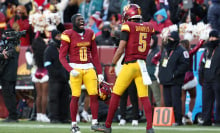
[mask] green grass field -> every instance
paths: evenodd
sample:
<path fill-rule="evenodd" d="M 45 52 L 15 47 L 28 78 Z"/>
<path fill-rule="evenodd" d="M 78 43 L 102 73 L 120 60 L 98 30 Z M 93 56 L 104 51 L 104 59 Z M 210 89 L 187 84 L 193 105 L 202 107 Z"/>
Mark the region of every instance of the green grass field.
<path fill-rule="evenodd" d="M 55 124 L 45 123 L 26 121 L 21 121 L 18 123 L 6 123 L 0 122 L 0 133 L 70 133 L 70 124 Z M 204 133 L 220 133 L 220 127 L 211 127 L 213 126 L 207 127 L 203 127 L 195 125 L 191 125 L 193 126 L 189 126 L 169 127 L 154 127 L 156 133 Z M 131 123 L 128 123 L 124 126 L 118 126 L 117 123 L 113 123 L 113 127 L 112 125 L 113 131 L 111 132 L 116 133 L 146 133 L 145 127 L 145 123 L 140 123 L 139 126 L 135 127 L 133 127 L 132 128 Z M 81 133 L 89 133 L 94 132 L 90 130 L 90 123 L 79 123 L 80 129 L 81 129 Z"/>

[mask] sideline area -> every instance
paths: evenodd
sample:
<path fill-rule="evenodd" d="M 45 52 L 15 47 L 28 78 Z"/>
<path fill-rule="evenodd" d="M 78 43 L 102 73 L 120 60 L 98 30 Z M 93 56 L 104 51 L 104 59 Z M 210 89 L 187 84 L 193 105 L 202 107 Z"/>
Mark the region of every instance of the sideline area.
<path fill-rule="evenodd" d="M 30 121 L 24 120 L 20 120 L 19 123 L 4 123 L 0 122 L 0 126 L 1 130 L 2 131 L 6 133 L 7 131 L 7 129 L 9 129 L 8 131 L 12 130 L 13 128 L 17 130 L 15 131 L 18 133 L 26 133 L 26 131 L 33 130 L 38 130 L 39 132 L 47 130 L 48 130 L 49 133 L 52 129 L 53 130 L 55 131 L 52 133 L 60 132 L 62 129 L 62 132 L 69 132 L 70 124 L 57 124 L 43 123 Z M 157 133 L 179 133 L 183 132 L 196 133 L 204 133 L 202 132 L 215 133 L 220 132 L 220 127 L 206 126 L 201 126 L 194 125 L 190 126 L 186 126 L 170 127 L 158 127 L 160 126 L 154 127 L 154 128 Z M 130 123 L 128 123 L 124 126 L 118 126 L 118 123 L 113 123 L 113 125 L 112 127 L 114 132 L 118 133 L 124 131 L 126 131 L 126 133 L 143 132 L 146 130 L 145 127 L 146 124 L 144 123 L 140 123 L 139 126 L 135 127 L 132 127 Z M 86 133 L 86 131 L 89 132 L 87 131 L 91 132 L 90 129 L 90 123 L 81 123 L 83 122 L 79 123 L 80 129 Z"/>

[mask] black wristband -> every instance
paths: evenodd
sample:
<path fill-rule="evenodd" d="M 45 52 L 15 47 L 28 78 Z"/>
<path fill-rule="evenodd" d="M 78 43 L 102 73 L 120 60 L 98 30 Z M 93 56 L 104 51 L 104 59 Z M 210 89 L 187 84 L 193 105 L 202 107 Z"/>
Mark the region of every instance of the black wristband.
<path fill-rule="evenodd" d="M 114 67 L 117 65 L 113 63 L 112 62 L 111 66 Z"/>

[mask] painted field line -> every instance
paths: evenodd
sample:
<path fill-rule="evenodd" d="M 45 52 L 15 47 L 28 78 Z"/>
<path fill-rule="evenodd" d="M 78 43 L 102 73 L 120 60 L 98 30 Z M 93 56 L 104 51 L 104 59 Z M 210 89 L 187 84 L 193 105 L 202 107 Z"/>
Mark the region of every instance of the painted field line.
<path fill-rule="evenodd" d="M 39 128 L 70 128 L 70 125 L 55 125 L 57 124 L 50 125 L 44 124 L 46 125 L 40 124 L 16 124 L 12 123 L 14 124 L 0 124 L 0 127 L 4 127 L 17 128 L 34 128 L 32 129 Z M 220 132 L 220 128 L 216 127 L 195 127 L 189 128 L 191 127 L 186 127 L 182 126 L 184 127 L 154 127 L 155 130 L 170 130 L 175 131 L 173 130 L 178 131 L 216 131 Z M 113 131 L 115 129 L 121 129 L 128 130 L 126 129 L 133 130 L 146 130 L 146 128 L 142 126 L 143 127 L 138 126 L 140 127 L 124 126 L 112 126 Z M 91 127 L 87 125 L 80 125 L 79 123 L 79 127 L 82 129 L 90 129 Z"/>

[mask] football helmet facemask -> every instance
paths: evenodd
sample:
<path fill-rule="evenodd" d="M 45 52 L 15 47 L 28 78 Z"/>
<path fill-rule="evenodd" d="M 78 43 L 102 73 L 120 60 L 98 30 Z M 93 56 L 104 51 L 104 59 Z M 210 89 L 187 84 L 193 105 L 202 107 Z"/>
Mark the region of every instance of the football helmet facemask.
<path fill-rule="evenodd" d="M 141 14 L 141 10 L 140 6 L 139 6 L 136 4 L 128 4 L 130 5 L 126 5 L 123 10 L 122 17 L 123 22 L 125 22 L 129 20 L 130 19 L 137 18 L 141 19 L 142 18 Z"/>
<path fill-rule="evenodd" d="M 99 97 L 100 100 L 105 101 L 109 100 L 111 96 L 112 91 L 111 84 L 108 83 L 104 81 L 102 81 L 99 85 L 98 93 Z"/>

